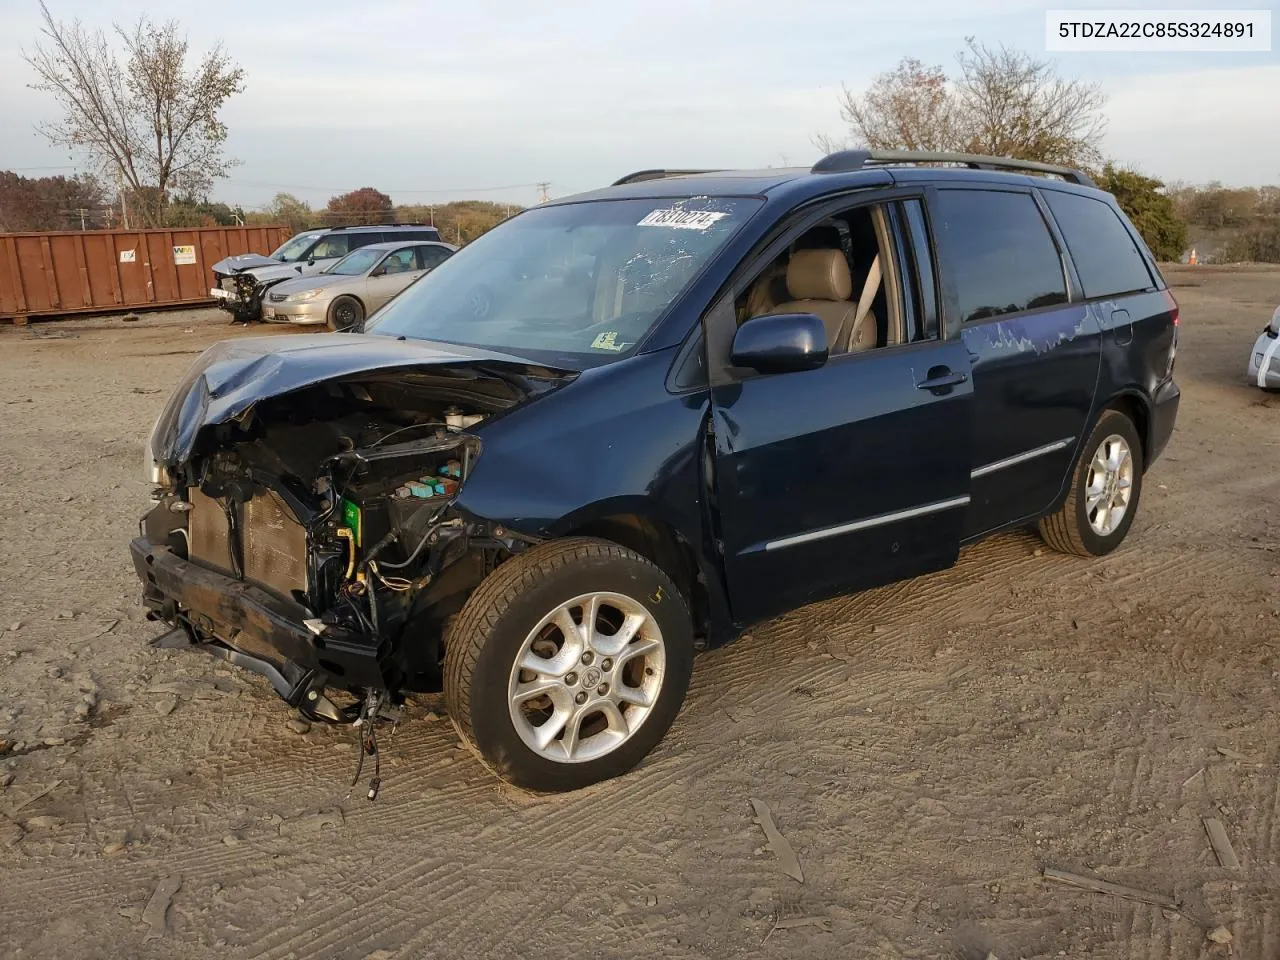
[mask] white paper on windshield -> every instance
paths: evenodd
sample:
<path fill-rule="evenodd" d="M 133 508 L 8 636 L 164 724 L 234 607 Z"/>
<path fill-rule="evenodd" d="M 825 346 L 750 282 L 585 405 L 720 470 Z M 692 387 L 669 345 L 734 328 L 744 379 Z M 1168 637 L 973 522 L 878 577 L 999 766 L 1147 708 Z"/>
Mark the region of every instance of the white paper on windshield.
<path fill-rule="evenodd" d="M 638 222 L 638 226 L 650 226 L 683 229 L 705 230 L 727 215 L 723 212 L 705 211 L 690 211 L 672 208 L 653 210 Z"/>

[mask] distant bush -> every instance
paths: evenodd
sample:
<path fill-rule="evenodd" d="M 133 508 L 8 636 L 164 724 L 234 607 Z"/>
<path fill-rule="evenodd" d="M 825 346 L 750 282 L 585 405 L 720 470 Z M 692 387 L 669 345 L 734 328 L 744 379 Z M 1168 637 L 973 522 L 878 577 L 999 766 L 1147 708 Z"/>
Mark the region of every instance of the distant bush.
<path fill-rule="evenodd" d="M 1203 186 L 1181 185 L 1169 190 L 1179 213 L 1190 225 L 1193 244 L 1201 246 L 1208 259 L 1218 262 L 1280 262 L 1280 187 L 1274 186 L 1231 188 L 1215 181 Z"/>
<path fill-rule="evenodd" d="M 444 241 L 459 245 L 469 243 L 510 216 L 520 212 L 523 208 L 517 205 L 475 200 L 466 200 L 432 205 L 403 205 L 395 208 L 395 217 L 398 222 L 414 222 L 431 223 L 435 225 Z"/>
<path fill-rule="evenodd" d="M 1214 261 L 1224 263 L 1253 262 L 1280 263 L 1280 221 L 1248 227 L 1228 239 L 1223 246 L 1214 256 Z"/>

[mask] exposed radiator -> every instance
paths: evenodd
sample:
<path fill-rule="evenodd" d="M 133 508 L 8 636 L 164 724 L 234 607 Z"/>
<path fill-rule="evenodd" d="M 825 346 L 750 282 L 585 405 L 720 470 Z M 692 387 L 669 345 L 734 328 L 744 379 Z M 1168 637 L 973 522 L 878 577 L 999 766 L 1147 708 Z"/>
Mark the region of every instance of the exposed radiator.
<path fill-rule="evenodd" d="M 245 579 L 258 583 L 286 597 L 296 590 L 306 591 L 308 578 L 307 571 L 306 532 L 282 499 L 272 491 L 267 491 L 244 504 L 241 509 L 241 544 Z M 208 497 L 193 487 L 187 493 L 193 509 L 189 513 L 190 558 L 225 572 L 233 572 L 231 553 L 231 531 L 221 502 Z"/>
<path fill-rule="evenodd" d="M 229 526 L 221 502 L 208 497 L 195 487 L 188 489 L 188 501 L 193 505 L 188 515 L 189 520 L 188 537 L 190 558 L 226 573 L 234 571 L 230 550 Z"/>
<path fill-rule="evenodd" d="M 244 577 L 262 584 L 286 596 L 295 590 L 305 591 L 307 587 L 307 545 L 305 528 L 299 523 L 282 499 L 271 490 L 245 503 L 243 513 Z"/>

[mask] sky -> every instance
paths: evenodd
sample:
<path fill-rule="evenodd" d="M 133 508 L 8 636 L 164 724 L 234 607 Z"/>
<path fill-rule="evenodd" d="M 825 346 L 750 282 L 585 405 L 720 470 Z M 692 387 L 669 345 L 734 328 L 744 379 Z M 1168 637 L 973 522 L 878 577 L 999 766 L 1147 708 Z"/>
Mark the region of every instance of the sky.
<path fill-rule="evenodd" d="M 213 199 L 260 209 L 282 190 L 320 207 L 334 194 L 372 185 L 404 204 L 471 198 L 531 205 L 543 181 L 555 197 L 593 188 L 647 167 L 756 167 L 810 164 L 820 157 L 814 134 L 844 135 L 838 104 L 842 87 L 859 90 L 906 55 L 951 69 L 967 35 L 989 45 L 1007 44 L 1052 61 L 1063 75 L 1099 82 L 1107 96 L 1105 155 L 1168 182 L 1280 183 L 1280 43 L 1269 53 L 1045 53 L 1045 9 L 1099 8 L 1100 2 L 1000 0 L 734 0 L 557 0 L 553 3 L 506 0 L 310 0 L 303 4 L 239 0 L 163 6 L 124 0 L 48 0 L 55 17 L 103 27 L 133 21 L 140 13 L 178 18 L 196 54 L 220 40 L 246 71 L 246 90 L 224 107 L 228 155 L 241 162 L 214 190 Z M 35 132 L 36 123 L 58 116 L 51 96 L 28 88 L 34 77 L 22 54 L 39 39 L 37 0 L 0 0 L 0 167 L 36 177 L 86 169 L 82 159 L 50 146 Z M 1267 7 L 1259 1 L 1216 5 L 1129 2 L 1132 9 Z"/>

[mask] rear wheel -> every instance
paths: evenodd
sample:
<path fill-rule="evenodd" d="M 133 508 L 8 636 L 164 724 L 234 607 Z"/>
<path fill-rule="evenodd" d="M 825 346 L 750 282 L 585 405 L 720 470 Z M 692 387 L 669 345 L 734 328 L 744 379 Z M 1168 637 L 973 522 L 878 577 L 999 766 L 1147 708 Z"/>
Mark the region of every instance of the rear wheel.
<path fill-rule="evenodd" d="M 329 328 L 336 331 L 343 331 L 357 328 L 364 320 L 364 309 L 358 300 L 349 296 L 342 296 L 335 299 L 328 309 L 326 318 Z"/>
<path fill-rule="evenodd" d="M 1111 552 L 1123 541 L 1134 519 L 1140 498 L 1144 465 L 1140 440 L 1132 421 L 1120 411 L 1108 410 L 1102 416 L 1082 448 L 1073 473 L 1071 490 L 1061 510 L 1040 520 L 1039 531 L 1046 543 L 1055 550 L 1081 556 L 1100 556 Z"/>
<path fill-rule="evenodd" d="M 664 572 L 636 553 L 609 542 L 585 538 L 568 538 L 542 544 L 504 563 L 474 592 L 446 636 L 445 695 L 452 721 L 463 740 L 499 778 L 540 792 L 571 790 L 625 773 L 642 760 L 665 734 L 681 706 L 690 678 L 693 654 L 692 622 L 682 597 Z"/>

